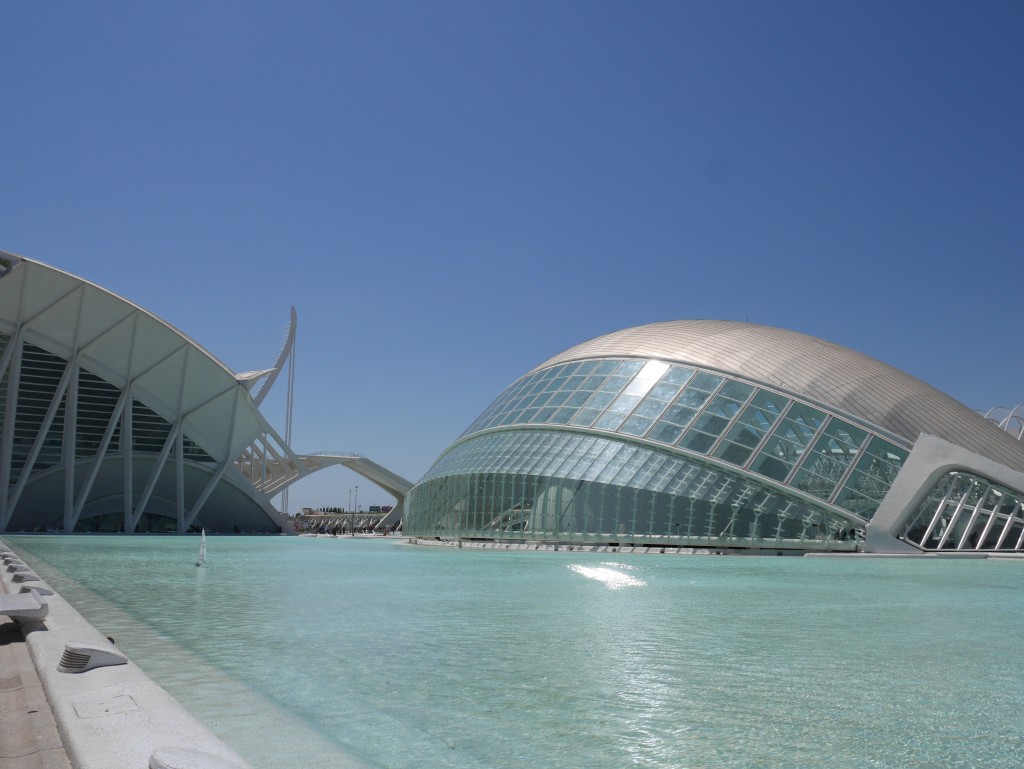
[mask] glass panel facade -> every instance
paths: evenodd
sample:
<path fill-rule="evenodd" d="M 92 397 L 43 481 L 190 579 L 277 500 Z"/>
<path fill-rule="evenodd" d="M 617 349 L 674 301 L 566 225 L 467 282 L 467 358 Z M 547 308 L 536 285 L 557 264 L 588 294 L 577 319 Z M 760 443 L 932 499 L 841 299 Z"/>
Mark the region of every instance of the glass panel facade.
<path fill-rule="evenodd" d="M 907 458 L 909 452 L 877 437 L 873 437 L 852 474 L 835 500 L 835 504 L 868 519 L 874 514 L 899 472 Z"/>
<path fill-rule="evenodd" d="M 847 542 L 852 550 L 856 525 L 823 507 L 795 499 L 741 474 L 704 466 L 696 461 L 601 436 L 583 436 L 566 432 L 512 431 L 485 434 L 462 443 L 440 459 L 407 499 L 406 533 L 415 536 L 558 538 L 603 541 L 650 538 L 670 544 L 727 547 L 806 547 Z"/>
<path fill-rule="evenodd" d="M 530 374 L 506 389 L 462 436 L 466 437 L 481 431 L 500 427 L 557 425 L 625 436 L 647 443 L 664 445 L 669 453 L 681 452 L 709 456 L 775 482 L 787 484 L 866 519 L 873 515 L 906 458 L 909 447 L 899 446 L 822 410 L 753 384 L 706 370 L 656 360 L 602 359 L 556 365 Z"/>
<path fill-rule="evenodd" d="M 744 465 L 770 429 L 788 401 L 769 391 L 759 390 L 713 455 L 735 465 Z"/>
<path fill-rule="evenodd" d="M 805 459 L 793 485 L 798 488 L 822 499 L 829 499 L 836 487 L 855 458 L 867 435 L 865 431 L 833 417 L 815 445 L 809 457 Z"/>
<path fill-rule="evenodd" d="M 899 536 L 915 546 L 930 551 L 946 550 L 959 551 L 1024 552 L 1024 494 L 994 483 L 983 477 L 962 471 L 947 474 L 937 482 Z"/>
<path fill-rule="evenodd" d="M 781 482 L 785 481 L 790 472 L 803 456 L 818 430 L 825 421 L 825 414 L 821 411 L 801 403 L 793 403 L 762 449 L 750 468 L 754 472 Z"/>

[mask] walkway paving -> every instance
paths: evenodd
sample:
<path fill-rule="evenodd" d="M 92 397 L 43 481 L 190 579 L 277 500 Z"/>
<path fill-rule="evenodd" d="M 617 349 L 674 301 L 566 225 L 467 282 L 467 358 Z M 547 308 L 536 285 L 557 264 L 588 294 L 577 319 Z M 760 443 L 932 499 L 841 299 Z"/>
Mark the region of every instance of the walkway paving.
<path fill-rule="evenodd" d="M 70 769 L 70 763 L 60 738 L 52 712 L 38 677 L 20 627 L 0 614 L 0 769 Z"/>

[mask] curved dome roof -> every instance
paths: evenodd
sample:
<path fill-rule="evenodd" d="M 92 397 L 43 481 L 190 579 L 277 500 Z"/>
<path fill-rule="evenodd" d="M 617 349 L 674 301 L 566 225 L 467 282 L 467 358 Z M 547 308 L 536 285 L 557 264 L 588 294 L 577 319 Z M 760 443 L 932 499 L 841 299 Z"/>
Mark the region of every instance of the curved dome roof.
<path fill-rule="evenodd" d="M 804 334 L 778 328 L 733 321 L 705 320 L 678 320 L 629 328 L 589 340 L 550 358 L 533 371 L 568 361 L 599 357 L 639 357 L 681 362 L 732 374 L 802 396 L 886 430 L 913 443 L 922 432 L 932 434 L 1014 468 L 1024 471 L 1024 445 L 966 406 L 915 377 L 860 352 Z"/>

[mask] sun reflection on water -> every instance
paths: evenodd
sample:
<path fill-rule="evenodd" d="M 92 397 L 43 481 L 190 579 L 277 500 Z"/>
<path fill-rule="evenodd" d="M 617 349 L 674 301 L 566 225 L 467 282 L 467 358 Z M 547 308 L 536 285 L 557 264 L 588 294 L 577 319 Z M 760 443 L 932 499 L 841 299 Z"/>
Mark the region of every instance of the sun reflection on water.
<path fill-rule="evenodd" d="M 610 589 L 615 590 L 627 587 L 646 587 L 646 582 L 627 573 L 632 568 L 621 563 L 607 562 L 598 567 L 590 567 L 579 564 L 569 564 L 567 569 L 587 578 L 604 583 Z"/>

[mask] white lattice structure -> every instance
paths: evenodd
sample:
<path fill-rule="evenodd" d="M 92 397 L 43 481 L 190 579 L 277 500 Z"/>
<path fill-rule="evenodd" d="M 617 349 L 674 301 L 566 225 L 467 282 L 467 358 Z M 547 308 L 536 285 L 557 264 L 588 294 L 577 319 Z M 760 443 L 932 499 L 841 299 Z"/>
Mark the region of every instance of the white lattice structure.
<path fill-rule="evenodd" d="M 0 252 L 0 531 L 63 530 L 185 531 L 200 523 L 209 531 L 276 532 L 287 523 L 269 499 L 325 463 L 296 454 L 261 414 L 252 392 L 262 399 L 294 344 L 294 309 L 290 337 L 275 368 L 237 376 L 192 339 L 140 307 L 96 285 L 52 267 L 6 252 Z"/>

